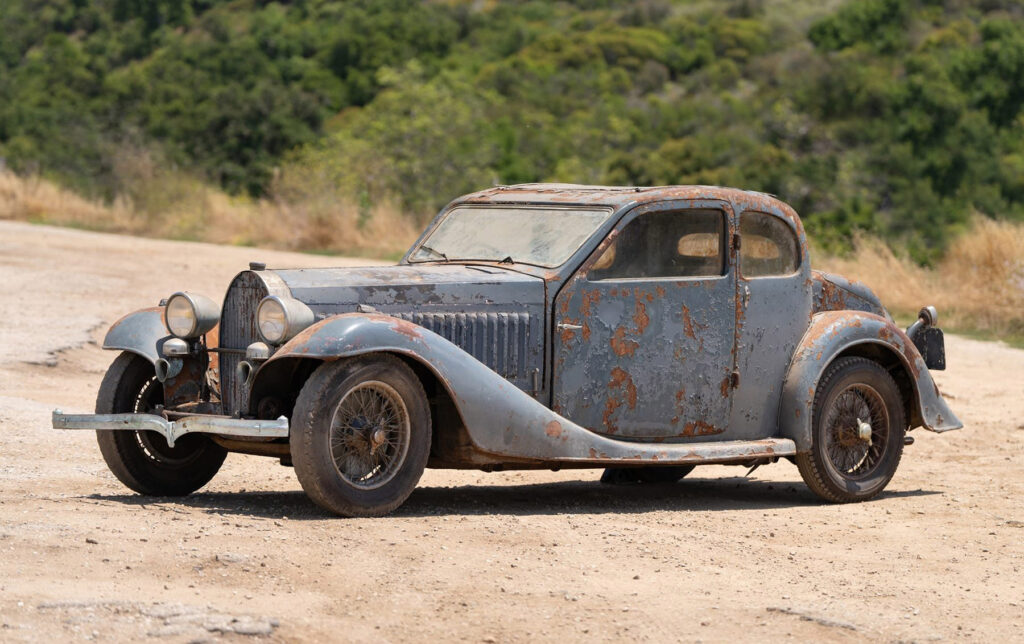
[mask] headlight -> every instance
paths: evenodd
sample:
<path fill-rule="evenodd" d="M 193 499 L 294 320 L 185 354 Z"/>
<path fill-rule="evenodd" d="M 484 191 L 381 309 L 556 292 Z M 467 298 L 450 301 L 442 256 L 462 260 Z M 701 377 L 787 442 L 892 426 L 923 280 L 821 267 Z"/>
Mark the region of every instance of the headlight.
<path fill-rule="evenodd" d="M 168 331 L 175 336 L 184 339 L 190 339 L 198 337 L 208 332 L 218 324 L 220 316 L 220 306 L 205 296 L 186 292 L 177 292 L 169 298 L 165 307 L 165 321 Z"/>
<path fill-rule="evenodd" d="M 282 344 L 296 335 L 315 321 L 315 315 L 305 304 L 293 298 L 278 296 L 274 295 L 263 299 L 258 306 L 257 313 L 258 330 L 263 340 L 269 344 Z"/>

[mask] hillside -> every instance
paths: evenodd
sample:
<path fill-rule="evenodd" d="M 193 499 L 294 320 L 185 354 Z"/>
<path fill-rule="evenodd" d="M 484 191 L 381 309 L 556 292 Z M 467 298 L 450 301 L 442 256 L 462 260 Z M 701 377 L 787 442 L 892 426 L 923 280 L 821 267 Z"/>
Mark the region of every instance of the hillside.
<path fill-rule="evenodd" d="M 234 205 L 258 198 L 286 209 L 312 231 L 300 246 L 347 245 L 354 238 L 315 234 L 339 225 L 407 232 L 455 194 L 495 183 L 549 180 L 633 184 L 702 183 L 734 185 L 776 193 L 801 211 L 817 244 L 836 251 L 847 248 L 856 230 L 878 235 L 921 261 L 934 261 L 974 214 L 1024 221 L 1024 7 L 1012 0 L 801 2 L 795 0 L 498 2 L 174 0 L 9 0 L 0 10 L 0 155 L 14 172 L 46 176 L 92 199 L 129 201 L 151 223 L 175 236 L 200 237 L 216 220 L 202 203 L 211 187 L 228 192 Z M 248 230 L 238 240 L 249 243 L 257 234 Z M 389 224 L 373 224 L 386 210 Z"/>

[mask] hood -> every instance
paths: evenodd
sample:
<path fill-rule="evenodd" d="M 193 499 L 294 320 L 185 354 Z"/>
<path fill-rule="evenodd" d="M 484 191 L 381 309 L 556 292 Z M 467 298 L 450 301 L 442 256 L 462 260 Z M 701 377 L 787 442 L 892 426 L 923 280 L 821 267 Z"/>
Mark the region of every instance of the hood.
<path fill-rule="evenodd" d="M 429 264 L 358 268 L 282 270 L 275 272 L 289 289 L 293 297 L 305 303 L 319 316 L 373 310 L 418 324 L 456 345 L 524 391 L 537 395 L 544 362 L 545 283 L 543 279 L 496 267 L 454 264 Z"/>
<path fill-rule="evenodd" d="M 891 317 L 875 293 L 868 287 L 862 283 L 849 280 L 839 275 L 818 271 L 812 271 L 812 276 L 814 303 L 814 312 L 849 310 L 859 310 L 875 314 L 892 321 Z"/>
<path fill-rule="evenodd" d="M 542 279 L 505 269 L 488 266 L 425 264 L 351 268 L 279 270 L 274 271 L 290 290 L 293 297 L 305 303 L 315 312 L 330 315 L 355 311 L 357 306 L 371 307 L 383 313 L 396 313 L 414 310 L 422 312 L 498 312 L 503 310 L 524 311 L 544 307 L 544 283 Z"/>

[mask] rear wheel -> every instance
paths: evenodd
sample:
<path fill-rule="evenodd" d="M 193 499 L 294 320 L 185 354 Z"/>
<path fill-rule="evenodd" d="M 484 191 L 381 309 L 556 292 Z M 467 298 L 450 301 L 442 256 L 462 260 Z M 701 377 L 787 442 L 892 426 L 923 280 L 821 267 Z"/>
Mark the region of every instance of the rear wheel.
<path fill-rule="evenodd" d="M 813 406 L 812 447 L 809 452 L 797 454 L 796 461 L 802 477 L 811 490 L 824 499 L 834 502 L 856 502 L 870 499 L 882 491 L 893 477 L 901 459 L 906 423 L 902 400 L 898 387 L 888 372 L 878 364 L 865 358 L 850 357 L 839 359 L 829 366 L 819 383 Z"/>
<path fill-rule="evenodd" d="M 606 468 L 600 480 L 603 484 L 623 484 L 640 483 L 653 484 L 674 483 L 686 476 L 693 471 L 695 466 L 650 466 L 646 467 L 626 468 Z"/>
<path fill-rule="evenodd" d="M 226 451 L 207 437 L 199 434 L 187 434 L 176 441 L 174 447 L 169 447 L 165 438 L 160 433 L 148 431 L 97 430 L 97 440 L 102 454 L 110 470 L 124 485 L 141 494 L 159 496 L 177 496 L 189 494 L 209 482 L 219 470 L 226 456 Z M 117 357 L 107 372 L 101 384 L 95 411 L 100 414 L 129 413 L 154 413 L 156 406 L 163 403 L 163 387 L 156 378 L 153 365 L 147 360 L 135 354 L 125 352 Z"/>
<path fill-rule="evenodd" d="M 431 444 L 431 417 L 425 393 L 417 377 L 401 359 L 387 354 L 378 354 L 322 364 L 310 377 L 301 390 L 293 412 L 290 442 L 293 463 L 300 483 L 310 498 L 321 507 L 342 516 L 381 516 L 400 506 L 413 491 L 425 468 Z"/>

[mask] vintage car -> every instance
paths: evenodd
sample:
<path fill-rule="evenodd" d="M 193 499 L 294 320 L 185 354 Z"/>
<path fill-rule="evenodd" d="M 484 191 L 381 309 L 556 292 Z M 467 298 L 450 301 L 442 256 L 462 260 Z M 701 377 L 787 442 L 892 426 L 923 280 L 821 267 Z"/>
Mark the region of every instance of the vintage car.
<path fill-rule="evenodd" d="M 619 187 L 536 184 L 497 187 L 461 197 L 443 209 L 397 265 L 371 268 L 273 269 L 254 263 L 232 280 L 222 304 L 186 290 L 119 320 L 107 333 L 103 348 L 120 351 L 102 382 L 94 415 L 53 414 L 54 428 L 96 430 L 101 453 L 115 476 L 141 495 L 182 495 L 198 490 L 216 474 L 228 451 L 270 456 L 293 468 L 312 501 L 342 516 L 381 515 L 403 504 L 427 467 L 484 469 L 606 468 L 605 481 L 674 482 L 702 463 L 756 466 L 786 459 L 795 462 L 808 487 L 828 502 L 863 501 L 880 493 L 892 478 L 914 427 L 942 433 L 962 426 L 941 396 L 929 370 L 945 368 L 943 339 L 932 306 L 904 333 L 867 286 L 813 270 L 801 221 L 791 208 L 768 194 L 707 186 Z"/>

